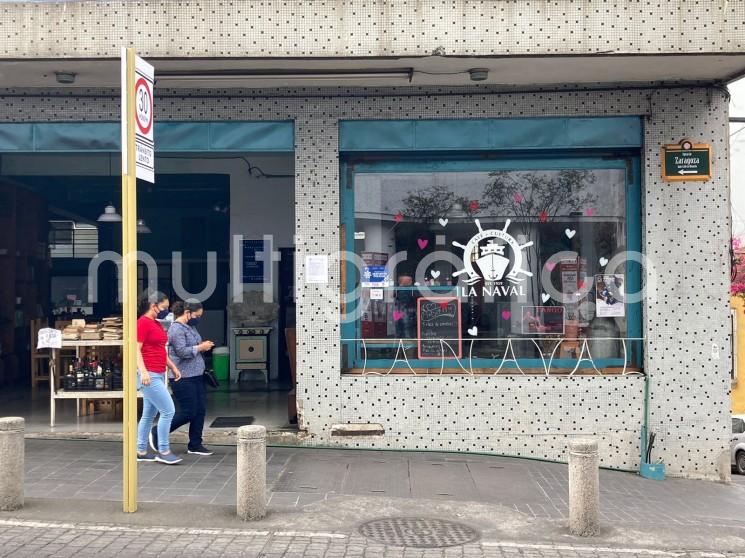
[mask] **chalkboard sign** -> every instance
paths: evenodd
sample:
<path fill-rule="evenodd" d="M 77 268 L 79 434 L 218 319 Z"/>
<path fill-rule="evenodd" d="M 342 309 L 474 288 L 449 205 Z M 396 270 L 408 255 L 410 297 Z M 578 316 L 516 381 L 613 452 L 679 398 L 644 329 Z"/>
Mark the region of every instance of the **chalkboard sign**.
<path fill-rule="evenodd" d="M 450 359 L 461 358 L 462 351 L 461 344 L 461 314 L 460 303 L 457 297 L 422 297 L 417 300 L 418 359 Z"/>
<path fill-rule="evenodd" d="M 256 260 L 256 253 L 265 251 L 263 240 L 243 240 L 242 283 L 264 283 L 264 260 Z"/>

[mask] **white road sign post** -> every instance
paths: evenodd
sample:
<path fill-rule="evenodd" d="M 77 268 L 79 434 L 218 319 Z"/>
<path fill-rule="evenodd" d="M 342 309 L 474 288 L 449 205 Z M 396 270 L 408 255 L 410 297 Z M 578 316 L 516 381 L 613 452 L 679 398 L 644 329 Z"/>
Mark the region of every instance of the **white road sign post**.
<path fill-rule="evenodd" d="M 135 55 L 134 82 L 132 87 L 128 88 L 124 85 L 126 81 L 126 63 L 123 53 L 122 74 L 122 123 L 127 122 L 127 95 L 133 95 L 134 101 L 135 163 L 136 177 L 154 184 L 154 166 L 155 162 L 154 129 L 154 67 L 141 58 Z M 126 127 L 122 125 L 122 166 L 123 174 L 128 174 L 127 164 L 129 147 L 126 136 Z"/>
<path fill-rule="evenodd" d="M 136 56 L 135 73 L 135 85 L 134 89 L 135 101 L 135 151 L 136 177 L 154 184 L 154 170 L 155 156 L 153 127 L 153 105 L 154 67 Z"/>

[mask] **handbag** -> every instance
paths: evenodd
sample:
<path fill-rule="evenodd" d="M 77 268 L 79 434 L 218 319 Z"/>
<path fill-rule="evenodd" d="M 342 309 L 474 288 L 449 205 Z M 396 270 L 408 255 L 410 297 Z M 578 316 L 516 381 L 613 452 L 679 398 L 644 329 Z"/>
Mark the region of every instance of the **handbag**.
<path fill-rule="evenodd" d="M 206 369 L 203 374 L 204 380 L 207 385 L 213 388 L 217 388 L 221 385 L 213 370 Z"/>

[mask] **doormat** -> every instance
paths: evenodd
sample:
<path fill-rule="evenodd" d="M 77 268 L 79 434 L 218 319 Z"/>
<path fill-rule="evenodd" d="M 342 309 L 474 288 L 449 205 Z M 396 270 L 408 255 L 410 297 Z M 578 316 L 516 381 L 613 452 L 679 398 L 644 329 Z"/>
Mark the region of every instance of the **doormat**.
<path fill-rule="evenodd" d="M 236 428 L 242 426 L 251 425 L 254 421 L 254 417 L 250 416 L 243 416 L 241 417 L 218 417 L 214 419 L 210 426 L 212 428 Z"/>

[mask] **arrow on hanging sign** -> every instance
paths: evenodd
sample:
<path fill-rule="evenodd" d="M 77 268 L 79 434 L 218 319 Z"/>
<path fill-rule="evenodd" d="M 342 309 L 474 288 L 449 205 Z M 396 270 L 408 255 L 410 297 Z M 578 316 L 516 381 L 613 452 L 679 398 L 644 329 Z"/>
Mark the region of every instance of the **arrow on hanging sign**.
<path fill-rule="evenodd" d="M 711 179 L 712 169 L 712 157 L 710 144 L 696 144 L 689 140 L 683 140 L 678 144 L 663 145 L 661 156 L 662 178 L 667 181 L 705 181 Z"/>

